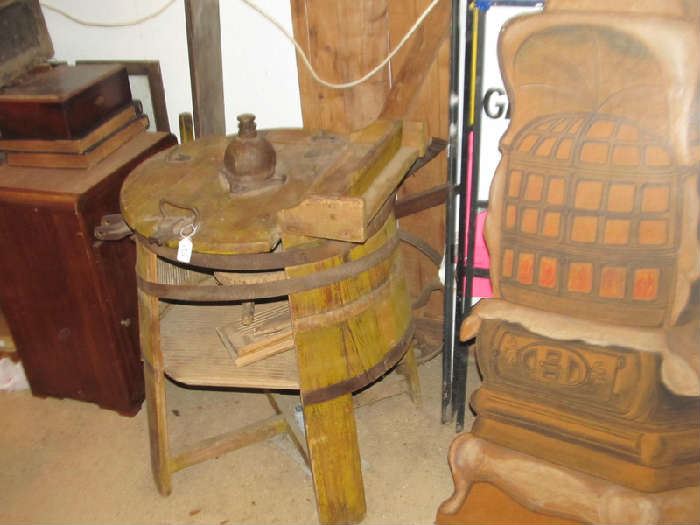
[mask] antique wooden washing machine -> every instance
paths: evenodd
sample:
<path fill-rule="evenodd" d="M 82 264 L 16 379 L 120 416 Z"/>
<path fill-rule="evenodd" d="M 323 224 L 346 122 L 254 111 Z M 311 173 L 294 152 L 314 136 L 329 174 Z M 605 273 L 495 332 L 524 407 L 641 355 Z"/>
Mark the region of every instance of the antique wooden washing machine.
<path fill-rule="evenodd" d="M 122 216 L 136 235 L 140 336 L 145 375 L 153 473 L 161 494 L 170 493 L 172 472 L 281 431 L 295 436 L 286 420 L 277 418 L 213 439 L 175 456 L 170 453 L 166 426 L 165 375 L 184 384 L 300 391 L 304 414 L 306 440 L 321 523 L 358 522 L 366 512 L 351 394 L 387 372 L 403 358 L 412 338 L 411 309 L 399 259 L 397 226 L 393 213 L 394 191 L 411 164 L 424 153 L 426 143 L 422 125 L 383 120 L 348 136 L 308 130 L 256 130 L 253 115 L 241 115 L 237 138 L 210 137 L 177 146 L 141 165 L 125 182 L 121 196 Z M 222 340 L 237 329 L 259 328 L 276 316 L 289 334 L 291 351 L 275 353 L 245 366 L 236 366 Z"/>

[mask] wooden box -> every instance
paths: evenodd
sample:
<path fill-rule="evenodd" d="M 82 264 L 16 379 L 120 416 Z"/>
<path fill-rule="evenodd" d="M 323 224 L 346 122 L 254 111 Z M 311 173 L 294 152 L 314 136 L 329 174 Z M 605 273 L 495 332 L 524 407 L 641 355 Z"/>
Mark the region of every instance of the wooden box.
<path fill-rule="evenodd" d="M 123 179 L 139 163 L 154 153 L 175 143 L 175 138 L 168 134 L 143 132 L 94 167 L 86 170 L 12 167 L 0 165 L 0 237 L 3 241 L 3 249 L 0 253 L 0 300 L 34 395 L 64 397 L 88 401 L 129 415 L 138 411 L 143 398 L 143 377 L 138 346 L 134 245 L 127 239 L 117 242 L 98 242 L 92 233 L 104 214 L 119 213 L 119 194 Z"/>
<path fill-rule="evenodd" d="M 131 104 L 131 95 L 127 72 L 123 66 L 105 65 L 55 66 L 36 74 L 29 75 L 15 85 L 0 90 L 0 135 L 5 139 L 75 140 L 84 136 L 111 117 Z"/>
<path fill-rule="evenodd" d="M 53 48 L 38 0 L 0 0 L 0 138 L 4 140 L 79 140 L 132 103 L 127 71 L 123 66 L 108 65 L 50 66 L 47 61 L 53 54 Z"/>

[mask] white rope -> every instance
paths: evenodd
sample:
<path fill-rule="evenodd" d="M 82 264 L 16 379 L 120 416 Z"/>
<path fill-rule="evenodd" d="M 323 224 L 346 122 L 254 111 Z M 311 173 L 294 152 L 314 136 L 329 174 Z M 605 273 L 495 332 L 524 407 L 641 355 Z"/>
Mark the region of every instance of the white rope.
<path fill-rule="evenodd" d="M 392 59 L 416 31 L 440 0 L 433 0 L 419 17 L 413 25 L 389 54 L 388 56 L 362 77 L 352 81 L 341 83 L 334 83 L 323 79 L 318 75 L 301 46 L 287 30 L 275 19 L 256 5 L 250 0 L 240 0 L 244 3 L 257 12 L 280 30 L 295 47 L 297 52 L 314 80 L 328 88 L 335 89 L 345 89 L 354 87 L 366 81 L 386 66 L 388 62 Z"/>
<path fill-rule="evenodd" d="M 140 24 L 158 16 L 172 5 L 177 0 L 169 0 L 157 10 L 149 14 L 136 19 L 120 22 L 103 22 L 89 21 L 78 18 L 61 9 L 49 4 L 40 1 L 40 5 L 47 10 L 52 11 L 80 25 L 95 27 L 126 27 Z"/>

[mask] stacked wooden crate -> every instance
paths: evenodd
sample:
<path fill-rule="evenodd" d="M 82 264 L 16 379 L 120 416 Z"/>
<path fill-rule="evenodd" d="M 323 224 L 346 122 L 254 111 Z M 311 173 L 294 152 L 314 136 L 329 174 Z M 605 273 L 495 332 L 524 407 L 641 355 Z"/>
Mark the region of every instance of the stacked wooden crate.
<path fill-rule="evenodd" d="M 12 84 L 0 90 L 0 150 L 5 152 L 7 165 L 14 166 L 63 168 L 88 168 L 98 163 L 126 142 L 145 130 L 149 122 L 133 105 L 125 67 L 104 65 L 63 66 L 47 67 L 37 73 L 29 73 Z"/>

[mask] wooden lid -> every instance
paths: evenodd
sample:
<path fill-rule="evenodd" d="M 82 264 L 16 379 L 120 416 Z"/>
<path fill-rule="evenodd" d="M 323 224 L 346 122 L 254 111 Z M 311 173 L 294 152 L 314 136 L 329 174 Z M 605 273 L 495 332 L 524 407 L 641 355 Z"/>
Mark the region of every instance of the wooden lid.
<path fill-rule="evenodd" d="M 402 143 L 402 122 L 378 121 L 364 130 L 350 135 L 337 135 L 322 131 L 300 130 L 269 130 L 260 132 L 274 147 L 277 159 L 274 176 L 256 190 L 233 191 L 226 177 L 224 153 L 232 137 L 206 137 L 159 154 L 135 169 L 125 182 L 121 196 L 122 213 L 129 226 L 138 233 L 172 248 L 178 247 L 179 239 L 197 229 L 192 238 L 194 252 L 214 254 L 268 253 L 278 245 L 284 231 L 291 234 L 357 242 L 366 241 L 369 222 L 392 193 L 421 150 L 421 146 L 410 146 Z"/>
<path fill-rule="evenodd" d="M 8 84 L 34 67 L 52 57 L 54 52 L 52 44 L 38 0 L 0 0 L 0 88 Z"/>
<path fill-rule="evenodd" d="M 73 66 L 63 65 L 51 68 L 34 75 L 28 77 L 16 85 L 3 89 L 0 93 L 0 102 L 23 101 L 55 103 L 63 103 L 80 92 L 86 90 L 106 78 L 116 74 L 125 67 L 121 65 L 107 65 L 81 64 Z"/>
<path fill-rule="evenodd" d="M 129 225 L 142 236 L 156 238 L 170 247 L 176 247 L 180 237 L 168 224 L 186 225 L 197 221 L 197 233 L 193 238 L 195 250 L 204 253 L 257 253 L 271 251 L 280 240 L 280 234 L 275 215 L 279 210 L 296 205 L 321 171 L 337 159 L 347 141 L 338 135 L 316 134 L 303 130 L 262 131 L 277 151 L 276 173 L 285 176 L 285 183 L 262 192 L 238 195 L 230 193 L 223 171 L 224 153 L 231 139 L 226 137 L 208 137 L 176 147 L 154 157 L 137 168 L 127 179 L 122 189 L 121 202 L 123 216 Z"/>

